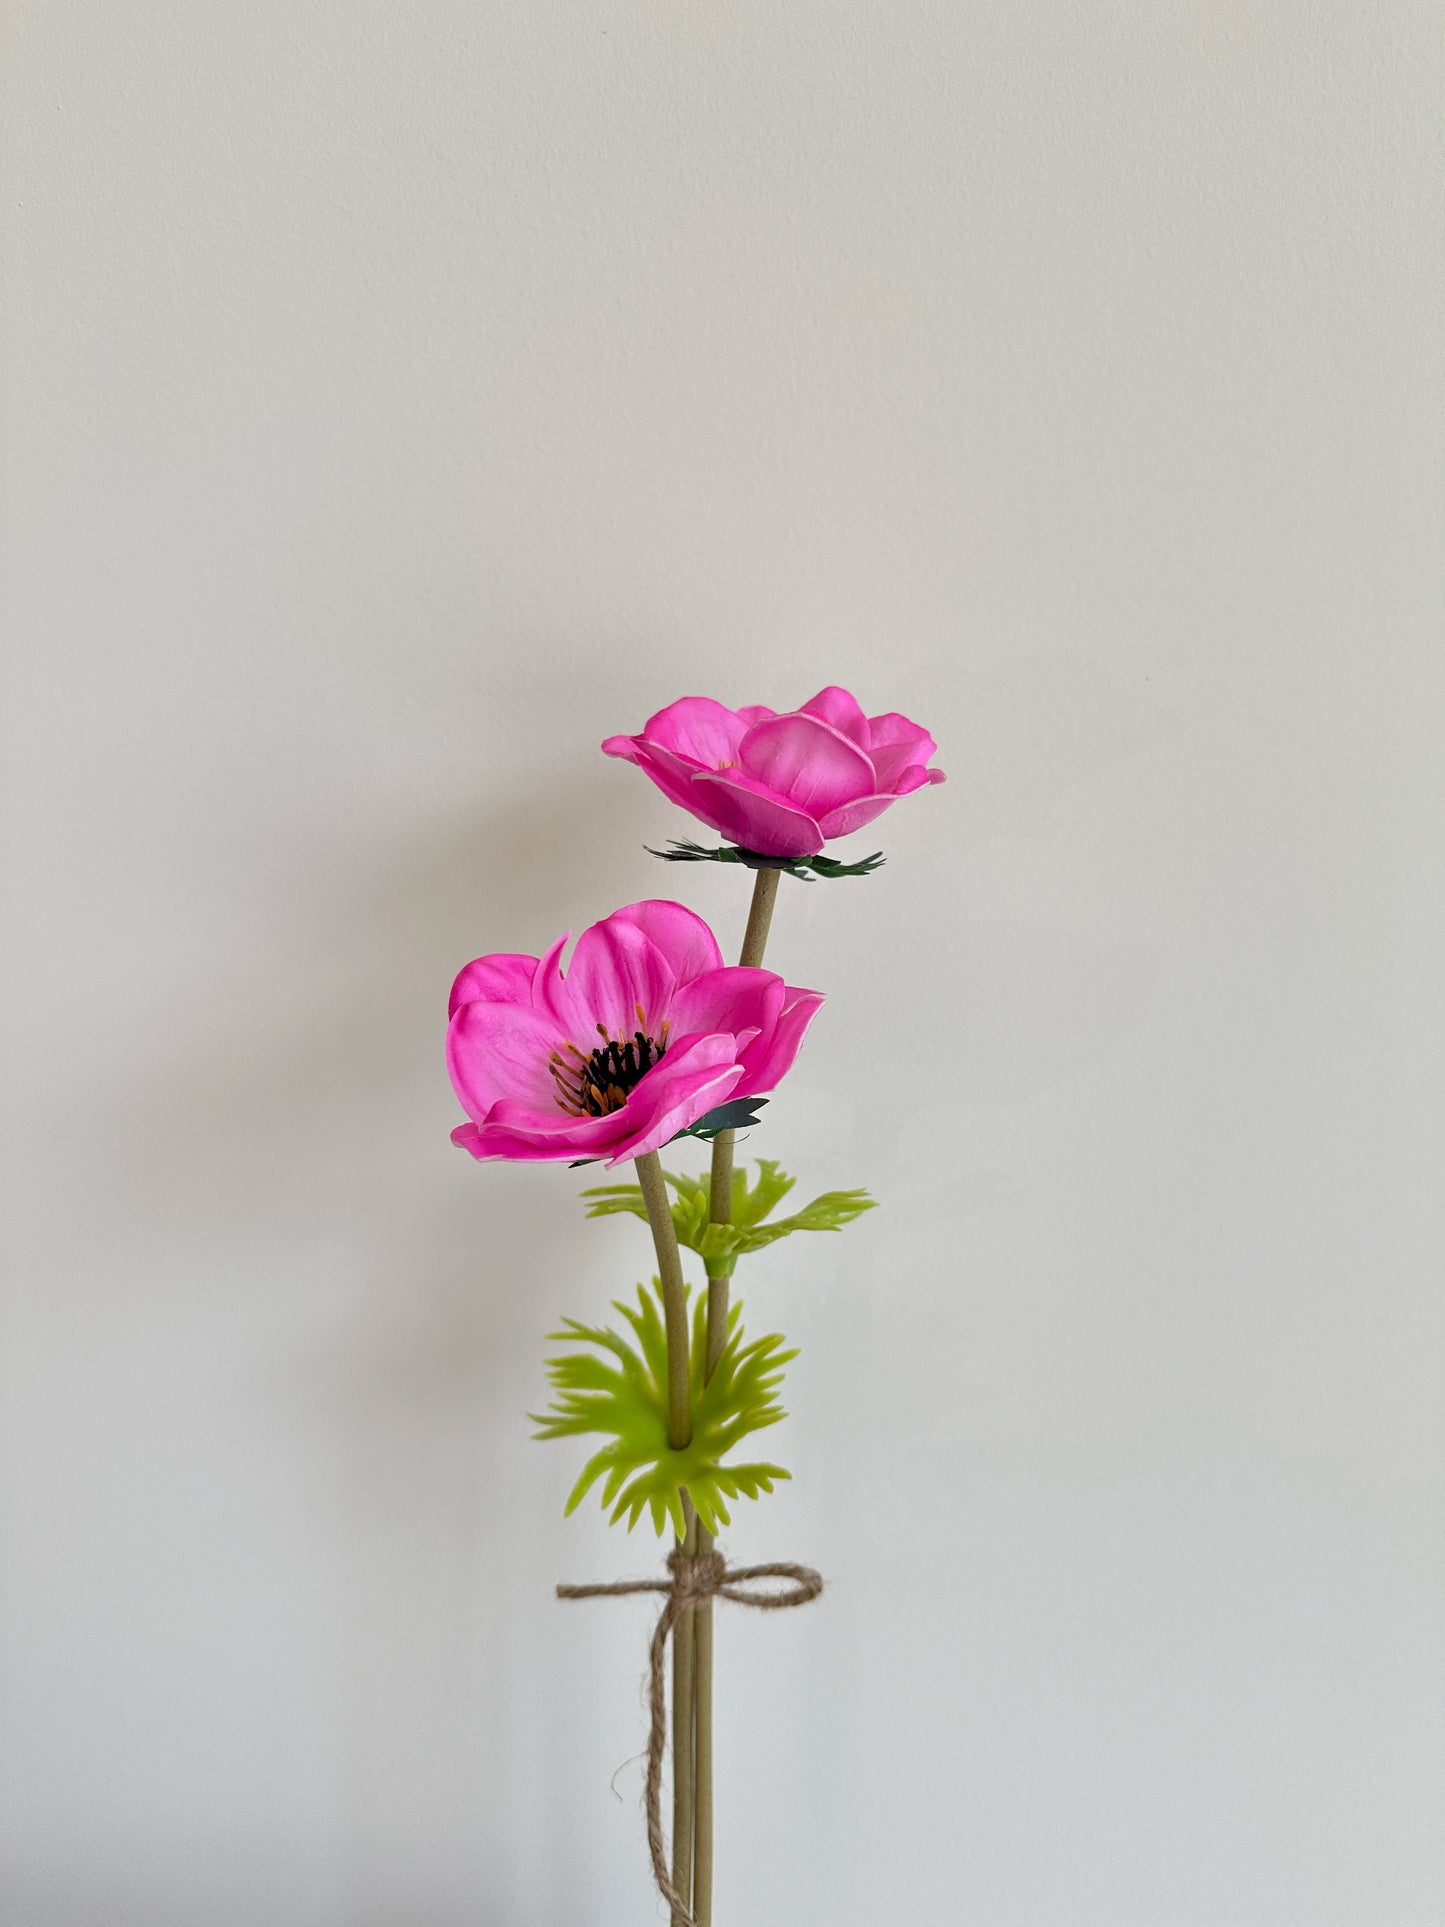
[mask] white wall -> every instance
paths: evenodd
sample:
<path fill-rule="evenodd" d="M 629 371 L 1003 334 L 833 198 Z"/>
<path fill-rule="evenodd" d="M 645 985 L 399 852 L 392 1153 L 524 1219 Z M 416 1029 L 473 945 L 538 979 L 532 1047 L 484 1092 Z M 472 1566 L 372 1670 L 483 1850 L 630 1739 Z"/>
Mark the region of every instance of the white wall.
<path fill-rule="evenodd" d="M 832 679 L 933 725 L 951 781 L 884 819 L 889 867 L 871 883 L 785 889 L 772 959 L 832 1003 L 757 1145 L 823 1185 L 872 1182 L 887 1206 L 839 1240 L 794 1241 L 743 1280 L 756 1315 L 802 1343 L 776 1448 L 797 1481 L 738 1520 L 733 1551 L 817 1562 L 826 1602 L 783 1620 L 729 1611 L 721 1633 L 721 1927 L 935 1921 L 981 1927 L 1441 1927 L 1442 1887 L 1441 889 L 1439 10 L 1398 0 L 928 0 L 474 0 L 413 6 L 57 0 L 13 13 L 5 101 L 10 1304 L 5 1374 L 4 1919 L 23 1927 L 600 1927 L 655 1918 L 638 1819 L 640 1699 L 646 1604 L 555 1605 L 553 1582 L 642 1570 L 652 1545 L 559 1512 L 578 1454 L 529 1441 L 545 1334 L 562 1311 L 594 1315 L 648 1263 L 641 1226 L 584 1224 L 567 1171 L 480 1169 L 450 1148 L 441 1009 L 452 970 L 480 949 L 534 948 L 640 894 L 682 891 L 737 942 L 747 881 L 734 871 L 663 872 L 641 849 L 689 825 L 596 744 L 680 692 L 791 704 Z"/>

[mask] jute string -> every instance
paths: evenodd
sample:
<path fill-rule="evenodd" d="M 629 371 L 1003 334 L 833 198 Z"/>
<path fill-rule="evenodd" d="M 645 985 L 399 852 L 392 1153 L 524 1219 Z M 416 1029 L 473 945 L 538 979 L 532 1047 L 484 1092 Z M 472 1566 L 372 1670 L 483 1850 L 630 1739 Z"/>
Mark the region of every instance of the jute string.
<path fill-rule="evenodd" d="M 661 1785 L 666 1743 L 665 1657 L 667 1642 L 684 1612 L 715 1596 L 764 1611 L 787 1609 L 809 1603 L 821 1594 L 824 1581 L 814 1569 L 788 1562 L 730 1568 L 720 1553 L 710 1550 L 689 1558 L 677 1547 L 667 1557 L 670 1578 L 581 1585 L 559 1585 L 555 1591 L 562 1600 L 650 1593 L 665 1594 L 665 1601 L 650 1640 L 649 1708 L 650 1724 L 645 1793 L 645 1811 L 649 1850 L 656 1885 L 682 1927 L 696 1927 L 688 1902 L 671 1881 L 661 1816 Z M 754 1582 L 770 1580 L 790 1582 L 782 1590 L 754 1589 Z"/>

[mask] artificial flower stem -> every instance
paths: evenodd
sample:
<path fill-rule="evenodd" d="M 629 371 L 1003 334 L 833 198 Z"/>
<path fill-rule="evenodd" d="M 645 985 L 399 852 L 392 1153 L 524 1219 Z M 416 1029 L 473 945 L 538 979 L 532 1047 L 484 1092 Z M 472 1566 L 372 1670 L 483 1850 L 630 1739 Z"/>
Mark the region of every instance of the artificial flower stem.
<path fill-rule="evenodd" d="M 775 868 L 760 868 L 755 874 L 754 889 L 739 963 L 741 967 L 760 968 L 767 942 L 781 871 Z"/>
<path fill-rule="evenodd" d="M 689 1339 L 685 1288 L 679 1248 L 667 1190 L 657 1152 L 648 1152 L 636 1158 L 635 1165 L 655 1245 L 664 1311 L 668 1359 L 668 1441 L 674 1451 L 690 1445 L 692 1432 L 689 1397 Z"/>
<path fill-rule="evenodd" d="M 781 871 L 769 867 L 757 870 L 739 965 L 748 968 L 760 968 L 766 947 Z M 729 1224 L 732 1214 L 732 1186 L 735 1131 L 720 1131 L 713 1142 L 710 1191 L 710 1222 Z M 728 1278 L 710 1279 L 708 1307 L 708 1369 L 709 1375 L 725 1343 L 728 1290 Z"/>
<path fill-rule="evenodd" d="M 693 1892 L 697 1778 L 694 1722 L 696 1683 L 696 1634 L 697 1608 L 690 1608 L 681 1614 L 673 1631 L 673 1792 L 672 1885 L 686 1900 Z M 702 1533 L 691 1500 L 684 1488 L 682 1499 L 687 1528 L 681 1544 L 685 1557 L 696 1557 Z M 687 1918 L 673 1913 L 674 1923 Z"/>
<path fill-rule="evenodd" d="M 709 1598 L 695 1608 L 692 1648 L 694 1737 L 694 1800 L 693 1913 L 697 1927 L 711 1927 L 713 1876 L 713 1604 Z M 698 1527 L 699 1550 L 711 1550 L 712 1535 Z"/>
<path fill-rule="evenodd" d="M 713 1876 L 713 1616 L 711 1599 L 694 1609 L 691 1659 L 694 1699 L 694 1809 L 693 1912 L 697 1927 L 711 1927 Z M 759 968 L 765 951 L 781 871 L 765 867 L 757 871 L 740 961 L 742 967 Z M 735 1132 L 720 1132 L 713 1142 L 709 1215 L 711 1223 L 731 1223 Z M 723 1273 L 708 1279 L 706 1377 L 710 1379 L 726 1343 L 731 1275 Z M 712 1535 L 700 1527 L 697 1536 L 700 1551 L 712 1550 Z"/>
<path fill-rule="evenodd" d="M 682 1264 L 668 1195 L 657 1152 L 639 1155 L 635 1165 L 654 1240 L 664 1311 L 668 1359 L 668 1440 L 675 1451 L 691 1443 L 689 1335 Z M 680 1895 L 691 1896 L 694 1834 L 694 1609 L 682 1613 L 674 1629 L 672 1647 L 673 1731 L 673 1884 Z M 699 1529 L 691 1500 L 683 1490 L 685 1533 L 680 1543 L 688 1557 L 697 1554 Z M 686 1917 L 674 1913 L 674 1922 Z"/>

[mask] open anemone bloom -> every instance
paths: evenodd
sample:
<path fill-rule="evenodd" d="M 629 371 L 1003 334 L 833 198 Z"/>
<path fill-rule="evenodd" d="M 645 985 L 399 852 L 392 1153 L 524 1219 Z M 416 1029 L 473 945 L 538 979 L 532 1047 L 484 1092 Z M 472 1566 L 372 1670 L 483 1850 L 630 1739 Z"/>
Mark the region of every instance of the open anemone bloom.
<path fill-rule="evenodd" d="M 452 1084 L 470 1120 L 452 1132 L 453 1141 L 479 1159 L 622 1161 L 656 1150 L 726 1100 L 771 1092 L 790 1068 L 809 1024 L 824 1000 L 820 993 L 788 986 L 770 970 L 725 966 L 716 940 L 704 920 L 674 901 L 648 900 L 620 909 L 582 933 L 565 974 L 560 965 L 566 934 L 541 958 L 503 953 L 479 958 L 462 969 L 451 992 L 447 1058 Z"/>
<path fill-rule="evenodd" d="M 640 766 L 667 796 L 739 846 L 753 853 L 787 859 L 819 853 L 827 841 L 864 827 L 901 796 L 945 778 L 942 771 L 928 766 L 937 744 L 921 727 L 895 712 L 868 718 L 850 692 L 830 685 L 793 713 L 779 714 L 761 705 L 733 711 L 706 697 L 684 697 L 655 714 L 638 735 L 606 738 L 602 750 Z"/>

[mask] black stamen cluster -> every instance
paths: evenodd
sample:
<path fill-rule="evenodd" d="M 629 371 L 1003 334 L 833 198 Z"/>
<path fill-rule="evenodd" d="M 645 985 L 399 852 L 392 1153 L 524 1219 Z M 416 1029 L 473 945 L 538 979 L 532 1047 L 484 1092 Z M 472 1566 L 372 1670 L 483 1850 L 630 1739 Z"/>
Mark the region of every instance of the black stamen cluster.
<path fill-rule="evenodd" d="M 621 1107 L 632 1088 L 665 1052 L 665 1043 L 656 1043 L 638 1029 L 628 1041 L 610 1040 L 592 1052 L 579 1079 L 579 1098 L 584 1111 L 595 1116 L 603 1116 Z"/>

